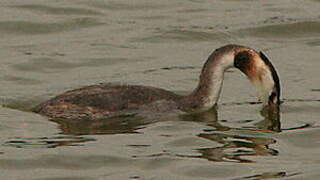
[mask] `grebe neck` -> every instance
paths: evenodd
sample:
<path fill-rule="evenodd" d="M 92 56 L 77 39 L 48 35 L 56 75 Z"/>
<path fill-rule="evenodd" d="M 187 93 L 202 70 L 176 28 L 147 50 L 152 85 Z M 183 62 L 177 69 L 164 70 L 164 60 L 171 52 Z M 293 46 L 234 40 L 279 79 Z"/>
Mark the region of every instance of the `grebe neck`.
<path fill-rule="evenodd" d="M 227 53 L 219 51 L 214 51 L 209 57 L 202 69 L 198 85 L 191 94 L 183 98 L 182 103 L 183 108 L 185 108 L 190 111 L 205 111 L 210 109 L 215 106 L 219 99 L 223 83 L 224 76 L 224 72 L 229 68 L 233 67 L 233 61 L 234 57 L 233 53 Z"/>

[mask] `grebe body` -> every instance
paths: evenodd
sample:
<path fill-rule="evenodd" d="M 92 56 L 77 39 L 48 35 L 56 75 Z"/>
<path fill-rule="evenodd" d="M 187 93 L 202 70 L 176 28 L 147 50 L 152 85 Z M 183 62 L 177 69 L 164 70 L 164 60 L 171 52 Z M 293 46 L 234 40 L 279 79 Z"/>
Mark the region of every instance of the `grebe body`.
<path fill-rule="evenodd" d="M 40 104 L 34 108 L 34 112 L 53 118 L 72 119 L 85 119 L 92 120 L 109 117 L 130 111 L 137 111 L 141 110 L 146 111 L 166 112 L 176 110 L 189 113 L 206 111 L 215 106 L 219 98 L 223 82 L 224 73 L 228 68 L 236 67 L 242 71 L 256 87 L 260 100 L 266 105 L 279 105 L 280 91 L 279 78 L 274 68 L 271 63 L 265 55 L 245 46 L 235 45 L 227 45 L 215 50 L 209 57 L 202 69 L 198 85 L 193 92 L 185 96 L 179 95 L 163 89 L 145 86 L 130 85 L 99 84 L 68 91 L 49 100 Z"/>
<path fill-rule="evenodd" d="M 149 110 L 151 107 L 158 108 L 154 111 L 165 111 L 169 108 L 177 108 L 177 106 L 174 102 L 178 101 L 182 97 L 172 92 L 157 88 L 144 86 L 130 85 L 120 85 L 107 83 L 105 84 L 101 84 L 88 86 L 78 89 L 68 91 L 37 106 L 34 111 L 52 118 L 75 119 L 96 119 L 113 116 L 116 114 L 124 113 L 137 110 Z M 158 104 L 151 104 L 160 101 L 163 108 L 159 107 L 154 107 Z"/>

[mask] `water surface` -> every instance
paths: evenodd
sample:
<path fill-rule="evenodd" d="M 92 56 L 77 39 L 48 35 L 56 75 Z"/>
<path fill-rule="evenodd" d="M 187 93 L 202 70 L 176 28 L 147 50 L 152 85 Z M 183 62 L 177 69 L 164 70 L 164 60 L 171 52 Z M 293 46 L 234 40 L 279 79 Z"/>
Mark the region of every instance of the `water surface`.
<path fill-rule="evenodd" d="M 319 175 L 319 130 L 320 104 L 319 68 L 320 63 L 318 53 L 320 45 L 319 30 L 319 1 L 313 0 L 303 1 L 283 1 L 221 0 L 212 2 L 195 0 L 181 2 L 176 0 L 152 1 L 111 1 L 33 1 L 23 2 L 12 0 L 2 2 L 0 21 L 0 59 L 1 63 L 0 92 L 0 179 L 35 180 L 83 180 L 118 179 L 175 179 L 179 180 L 210 179 L 317 179 Z M 87 85 L 103 82 L 112 82 L 147 85 L 160 87 L 183 94 L 190 92 L 196 86 L 200 70 L 208 55 L 216 48 L 229 43 L 243 44 L 265 52 L 278 70 L 281 81 L 283 102 L 280 113 L 272 118 L 260 113 L 260 104 L 256 104 L 255 92 L 243 75 L 235 69 L 226 73 L 224 86 L 218 109 L 198 115 L 182 116 L 165 114 L 146 117 L 126 116 L 112 119 L 86 122 L 76 121 L 49 120 L 45 117 L 29 112 L 31 108 L 38 103 L 65 91 Z"/>

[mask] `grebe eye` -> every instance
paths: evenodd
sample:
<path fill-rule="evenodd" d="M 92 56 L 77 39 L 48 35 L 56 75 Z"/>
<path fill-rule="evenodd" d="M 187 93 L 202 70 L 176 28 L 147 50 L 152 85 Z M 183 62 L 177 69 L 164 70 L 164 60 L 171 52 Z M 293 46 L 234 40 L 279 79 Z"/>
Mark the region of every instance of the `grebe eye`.
<path fill-rule="evenodd" d="M 245 66 L 248 62 L 250 56 L 248 52 L 247 51 L 243 51 L 238 53 L 237 53 L 234 59 L 234 65 L 235 67 L 240 68 L 244 67 L 244 64 Z"/>

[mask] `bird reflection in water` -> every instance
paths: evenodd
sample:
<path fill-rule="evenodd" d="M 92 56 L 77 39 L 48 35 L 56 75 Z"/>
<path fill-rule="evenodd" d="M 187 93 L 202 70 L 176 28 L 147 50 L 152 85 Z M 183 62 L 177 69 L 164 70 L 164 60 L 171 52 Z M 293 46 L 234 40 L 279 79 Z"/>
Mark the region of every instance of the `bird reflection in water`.
<path fill-rule="evenodd" d="M 138 130 L 142 128 L 146 125 L 151 123 L 151 120 L 140 117 L 135 116 L 135 114 L 124 114 L 126 115 L 117 116 L 110 118 L 105 119 L 89 120 L 91 121 L 85 120 L 76 120 L 54 119 L 50 120 L 59 124 L 59 128 L 61 129 L 63 134 L 72 135 L 102 135 L 113 134 L 134 133 L 138 133 L 137 129 Z"/>
<path fill-rule="evenodd" d="M 205 113 L 192 115 L 188 116 L 184 116 L 183 119 L 187 121 L 200 121 L 213 128 L 204 130 L 204 132 L 197 135 L 198 137 L 203 138 L 207 140 L 213 141 L 216 143 L 222 144 L 222 146 L 216 147 L 199 148 L 195 150 L 201 155 L 178 155 L 179 157 L 202 158 L 211 161 L 226 162 L 230 162 L 249 163 L 254 161 L 247 159 L 243 157 L 254 156 L 274 156 L 278 154 L 278 151 L 269 147 L 269 145 L 276 143 L 276 140 L 268 137 L 258 136 L 240 135 L 233 132 L 227 132 L 234 130 L 237 132 L 241 132 L 241 130 L 261 131 L 269 133 L 276 132 L 280 132 L 281 130 L 279 107 L 276 109 L 262 109 L 261 114 L 264 118 L 263 120 L 255 124 L 255 127 L 236 128 L 232 128 L 225 126 L 221 125 L 218 120 L 218 114 L 215 108 Z"/>
<path fill-rule="evenodd" d="M 206 112 L 179 116 L 179 120 L 188 121 L 204 124 L 208 127 L 201 132 L 196 136 L 222 145 L 218 147 L 208 147 L 195 149 L 198 155 L 187 155 L 167 153 L 161 154 L 159 155 L 173 155 L 177 157 L 192 158 L 202 158 L 210 161 L 247 163 L 254 161 L 244 158 L 250 156 L 274 156 L 278 154 L 278 151 L 268 146 L 277 142 L 272 138 L 259 135 L 241 135 L 241 131 L 263 133 L 272 133 L 281 132 L 279 111 L 270 111 L 265 109 L 261 111 L 261 115 L 265 118 L 264 119 L 250 127 L 243 127 L 239 128 L 229 127 L 225 125 L 218 120 L 218 114 L 216 108 L 214 108 Z M 140 130 L 153 123 L 163 121 L 163 119 L 149 118 L 145 118 L 137 116 L 134 114 L 130 114 L 112 118 L 88 121 L 82 121 L 78 120 L 72 121 L 68 120 L 50 119 L 59 124 L 63 134 L 70 135 L 87 135 L 108 134 L 137 133 L 142 132 Z M 145 157 L 153 157 L 155 154 L 144 156 Z M 170 121 L 170 118 L 165 119 Z"/>

